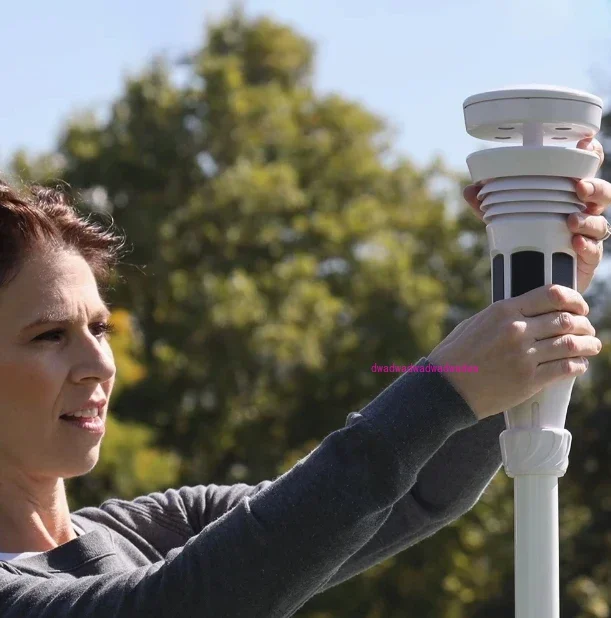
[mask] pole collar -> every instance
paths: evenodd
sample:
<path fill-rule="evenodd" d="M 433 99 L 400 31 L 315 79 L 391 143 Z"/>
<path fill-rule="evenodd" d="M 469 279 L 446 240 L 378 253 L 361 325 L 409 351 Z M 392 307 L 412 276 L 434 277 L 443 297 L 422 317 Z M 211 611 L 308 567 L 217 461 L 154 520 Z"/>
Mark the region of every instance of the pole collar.
<path fill-rule="evenodd" d="M 500 444 L 503 463 L 507 475 L 512 478 L 518 475 L 547 475 L 561 477 L 565 475 L 569 462 L 569 455 L 572 437 L 569 431 L 565 429 L 546 427 L 539 428 L 517 428 L 504 430 L 500 435 Z"/>

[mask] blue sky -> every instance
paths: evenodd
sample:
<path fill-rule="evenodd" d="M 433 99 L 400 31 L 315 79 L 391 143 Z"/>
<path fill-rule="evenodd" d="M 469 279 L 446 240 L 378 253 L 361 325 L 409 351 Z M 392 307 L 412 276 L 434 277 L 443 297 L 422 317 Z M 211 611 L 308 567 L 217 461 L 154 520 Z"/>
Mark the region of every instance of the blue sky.
<path fill-rule="evenodd" d="M 318 44 L 316 83 L 321 92 L 336 91 L 358 100 L 388 119 L 397 132 L 397 149 L 420 167 L 440 153 L 450 168 L 466 173 L 465 156 L 485 145 L 465 133 L 461 102 L 471 94 L 513 84 L 538 83 L 561 85 L 590 91 L 611 103 L 611 0 L 375 0 L 246 0 L 245 7 L 251 15 L 268 14 L 299 29 Z M 0 171 L 15 148 L 22 147 L 33 153 L 52 150 L 60 125 L 77 109 L 91 107 L 103 113 L 122 90 L 125 76 L 140 71 L 155 52 L 166 52 L 173 56 L 201 45 L 205 20 L 223 14 L 231 4 L 227 0 L 165 0 L 107 0 L 97 3 L 58 0 L 51 4 L 39 2 L 12 2 L 3 7 L 3 95 L 0 99 Z"/>

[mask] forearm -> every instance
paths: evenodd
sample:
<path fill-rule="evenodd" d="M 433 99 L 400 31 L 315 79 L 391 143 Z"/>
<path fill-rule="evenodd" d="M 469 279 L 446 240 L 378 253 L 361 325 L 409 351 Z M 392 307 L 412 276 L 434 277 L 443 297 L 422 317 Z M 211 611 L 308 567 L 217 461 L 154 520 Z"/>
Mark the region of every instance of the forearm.
<path fill-rule="evenodd" d="M 430 536 L 468 511 L 478 500 L 498 471 L 502 463 L 498 437 L 505 427 L 503 415 L 495 415 L 454 433 L 434 454 L 421 469 L 413 487 L 393 505 L 384 524 L 365 546 L 347 560 L 324 586 L 321 592 L 358 574 Z M 417 364 L 425 365 L 427 360 L 421 359 Z"/>

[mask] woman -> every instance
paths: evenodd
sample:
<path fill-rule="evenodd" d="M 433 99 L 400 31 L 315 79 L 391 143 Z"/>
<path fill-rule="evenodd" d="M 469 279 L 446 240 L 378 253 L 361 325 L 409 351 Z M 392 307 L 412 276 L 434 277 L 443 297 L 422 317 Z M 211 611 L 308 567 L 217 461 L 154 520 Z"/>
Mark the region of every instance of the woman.
<path fill-rule="evenodd" d="M 611 200 L 611 185 L 595 178 L 595 192 L 588 200 L 592 214 L 576 235 L 580 260 L 580 292 L 557 286 L 544 286 L 516 298 L 496 302 L 460 325 L 417 365 L 473 364 L 480 368 L 478 373 L 404 373 L 360 412 L 349 413 L 345 427 L 328 435 L 317 448 L 281 477 L 255 485 L 180 487 L 129 500 L 114 499 L 70 513 L 63 480 L 88 473 L 98 461 L 103 432 L 90 432 L 62 416 L 76 409 L 95 408 L 100 416 L 89 424 L 103 427 L 115 378 L 113 355 L 106 337 L 108 312 L 99 292 L 118 256 L 121 239 L 80 219 L 60 192 L 34 186 L 24 196 L 0 183 L 0 506 L 0 615 L 6 618 L 179 616 L 277 618 L 293 615 L 309 598 L 363 571 L 437 531 L 471 508 L 501 465 L 499 435 L 505 426 L 501 413 L 557 379 L 584 374 L 587 357 L 598 354 L 601 344 L 586 316 L 588 308 L 582 296 L 602 255 L 598 243 L 606 231 L 603 209 Z M 553 341 L 568 334 L 573 346 L 551 346 Z M 474 208 L 478 205 L 469 188 L 466 197 Z"/>

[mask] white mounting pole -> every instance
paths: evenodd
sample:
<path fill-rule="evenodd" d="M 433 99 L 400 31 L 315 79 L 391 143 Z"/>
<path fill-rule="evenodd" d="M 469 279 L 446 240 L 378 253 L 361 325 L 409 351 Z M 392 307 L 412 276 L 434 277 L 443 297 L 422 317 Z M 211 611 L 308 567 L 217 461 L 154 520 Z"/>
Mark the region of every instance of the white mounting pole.
<path fill-rule="evenodd" d="M 463 105 L 466 129 L 469 134 L 480 139 L 513 143 L 519 147 L 489 149 L 473 153 L 466 158 L 473 183 L 484 182 L 479 196 L 484 198 L 480 208 L 484 213 L 491 260 L 492 302 L 524 294 L 534 288 L 553 283 L 576 289 L 576 258 L 566 220 L 569 214 L 587 208 L 576 196 L 574 179 L 594 177 L 599 167 L 598 155 L 584 150 L 551 145 L 595 136 L 601 128 L 602 100 L 594 95 L 572 89 L 541 85 L 525 85 L 477 94 L 466 99 Z M 555 382 L 519 405 L 505 412 L 506 430 L 499 436 L 505 472 L 514 479 L 515 547 L 515 618 L 560 618 L 559 588 L 558 480 L 568 469 L 571 435 L 564 427 L 575 377 Z"/>

